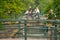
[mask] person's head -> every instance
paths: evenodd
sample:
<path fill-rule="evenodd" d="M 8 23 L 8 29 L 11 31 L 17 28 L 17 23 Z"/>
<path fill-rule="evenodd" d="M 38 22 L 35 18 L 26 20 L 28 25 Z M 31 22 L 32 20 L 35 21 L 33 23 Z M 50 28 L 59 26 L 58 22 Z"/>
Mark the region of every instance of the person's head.
<path fill-rule="evenodd" d="M 49 11 L 52 15 L 53 13 L 53 9 L 50 9 Z"/>
<path fill-rule="evenodd" d="M 35 8 L 38 9 L 38 7 Z"/>
<path fill-rule="evenodd" d="M 39 10 L 38 7 L 35 7 L 34 11 L 35 10 Z"/>
<path fill-rule="evenodd" d="M 32 11 L 32 7 L 30 5 L 28 10 L 31 11 Z"/>
<path fill-rule="evenodd" d="M 29 8 L 32 8 L 30 5 Z"/>
<path fill-rule="evenodd" d="M 53 12 L 53 9 L 50 9 L 51 12 Z"/>

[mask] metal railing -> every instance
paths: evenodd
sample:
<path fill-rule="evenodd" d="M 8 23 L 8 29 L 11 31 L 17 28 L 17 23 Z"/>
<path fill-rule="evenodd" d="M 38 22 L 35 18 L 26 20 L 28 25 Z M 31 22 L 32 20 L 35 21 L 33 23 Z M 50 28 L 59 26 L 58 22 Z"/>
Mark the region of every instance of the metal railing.
<path fill-rule="evenodd" d="M 59 28 L 58 23 L 59 25 L 60 21 L 56 20 L 39 20 L 41 19 L 33 20 L 24 20 L 20 19 L 22 20 L 0 20 L 1 25 L 0 23 L 1 26 L 2 24 L 3 28 L 0 28 L 0 38 L 19 38 L 24 37 L 24 40 L 29 40 L 26 38 L 30 38 L 28 37 L 32 38 L 39 38 L 53 40 L 59 40 L 60 36 L 60 34 L 58 30 L 59 29 L 58 26 Z M 49 26 L 47 26 L 48 24 Z M 50 25 L 49 24 L 50 22 Z M 52 25 L 52 26 L 51 27 L 51 25 Z M 2 29 L 2 30 L 1 31 L 1 29 Z M 37 39 L 37 40 L 38 40 L 39 39 Z"/>

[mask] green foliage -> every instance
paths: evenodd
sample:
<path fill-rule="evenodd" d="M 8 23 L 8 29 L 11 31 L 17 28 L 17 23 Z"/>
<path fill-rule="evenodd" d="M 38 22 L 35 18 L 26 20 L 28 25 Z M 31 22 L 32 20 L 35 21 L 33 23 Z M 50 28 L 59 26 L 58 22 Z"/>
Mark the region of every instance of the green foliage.
<path fill-rule="evenodd" d="M 6 19 L 10 19 L 15 18 L 15 14 L 16 15 L 19 17 L 18 15 L 20 15 L 29 8 L 29 6 L 35 7 L 38 6 L 41 12 L 42 13 L 46 14 L 44 13 L 48 14 L 47 13 L 49 14 L 49 10 L 52 8 L 54 11 L 54 13 L 56 13 L 58 19 L 60 19 L 60 1 L 58 0 L 0 0 L 0 18 Z"/>
<path fill-rule="evenodd" d="M 60 1 L 58 0 L 54 0 L 54 13 L 56 13 L 57 19 L 60 19 Z"/>
<path fill-rule="evenodd" d="M 0 30 L 4 30 L 4 25 L 3 27 L 2 22 L 0 22 Z"/>
<path fill-rule="evenodd" d="M 24 10 L 25 6 L 20 0 L 1 0 L 0 3 L 0 10 L 1 16 L 0 14 L 1 17 L 6 19 L 7 18 L 13 18 L 14 16 L 14 14 L 18 14 L 22 13 L 23 9 L 24 11 L 25 9 Z M 11 16 L 11 14 L 12 14 L 12 15 Z M 9 17 L 9 15 L 10 15 L 10 16 Z"/>
<path fill-rule="evenodd" d="M 41 5 L 40 3 L 41 9 L 42 10 L 44 10 L 41 12 L 46 13 L 50 10 L 50 9 L 52 6 L 53 0 L 45 0 L 43 1 L 41 0 Z"/>
<path fill-rule="evenodd" d="M 24 11 L 28 9 L 29 5 L 31 5 L 31 7 L 34 3 L 34 1 L 32 0 L 1 0 L 0 3 L 0 14 L 1 12 L 0 18 L 8 19 L 8 18 L 12 19 L 10 18 L 14 18 L 15 14 L 19 14 L 18 15 L 22 13 Z"/>

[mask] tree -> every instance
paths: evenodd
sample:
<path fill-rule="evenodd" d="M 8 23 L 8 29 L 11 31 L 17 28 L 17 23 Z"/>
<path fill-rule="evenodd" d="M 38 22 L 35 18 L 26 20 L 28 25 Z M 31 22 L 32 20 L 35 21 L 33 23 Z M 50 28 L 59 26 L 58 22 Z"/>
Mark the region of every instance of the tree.
<path fill-rule="evenodd" d="M 52 8 L 56 14 L 58 19 L 60 19 L 60 13 L 59 15 L 60 11 L 60 4 L 59 6 L 60 2 L 59 0 L 43 0 L 45 1 L 41 0 L 0 0 L 0 18 L 6 19 L 10 18 L 11 19 L 15 17 L 13 16 L 17 15 L 19 18 L 18 14 L 19 15 L 23 14 L 24 11 L 28 10 L 29 6 L 35 7 L 38 6 L 41 11 L 42 14 L 48 14 L 50 9 Z"/>
<path fill-rule="evenodd" d="M 34 1 L 32 0 L 1 0 L 0 3 L 0 14 L 1 12 L 0 18 L 4 18 L 4 19 L 8 18 L 6 19 L 10 18 L 14 18 L 15 13 L 16 14 L 21 15 L 19 14 L 23 13 L 23 11 L 27 10 L 29 5 L 31 5 L 31 7 L 34 3 Z"/>
<path fill-rule="evenodd" d="M 60 19 L 60 1 L 58 0 L 54 0 L 54 5 L 53 3 L 54 7 L 53 5 L 54 11 L 54 12 L 56 15 L 57 19 Z"/>

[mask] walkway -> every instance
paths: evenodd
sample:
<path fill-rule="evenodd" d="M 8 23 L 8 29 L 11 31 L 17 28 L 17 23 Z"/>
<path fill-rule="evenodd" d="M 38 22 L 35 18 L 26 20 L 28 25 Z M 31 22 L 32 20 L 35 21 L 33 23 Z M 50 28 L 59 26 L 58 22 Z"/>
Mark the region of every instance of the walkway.
<path fill-rule="evenodd" d="M 24 40 L 24 38 L 14 38 L 16 39 L 10 38 L 6 38 L 8 39 L 0 39 L 1 40 Z M 44 39 L 40 38 L 41 39 L 33 38 L 29 38 L 26 40 L 46 40 L 48 39 Z"/>

